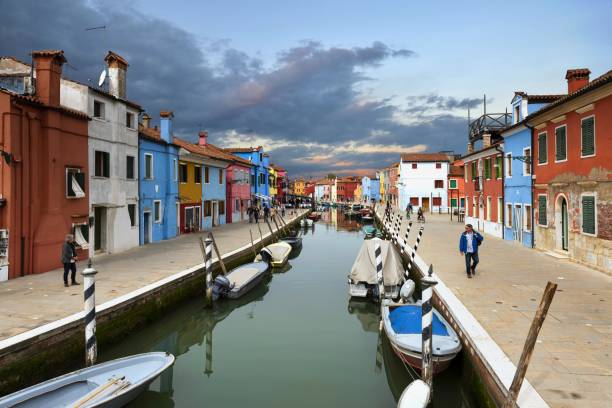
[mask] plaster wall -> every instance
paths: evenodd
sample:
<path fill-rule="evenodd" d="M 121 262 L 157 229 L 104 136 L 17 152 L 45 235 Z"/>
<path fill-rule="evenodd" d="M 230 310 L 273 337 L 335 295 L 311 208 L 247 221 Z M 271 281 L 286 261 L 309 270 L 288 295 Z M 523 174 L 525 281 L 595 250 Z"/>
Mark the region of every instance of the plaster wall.
<path fill-rule="evenodd" d="M 419 197 L 419 204 L 413 207 L 415 211 L 423 205 L 423 198 L 427 198 L 430 201 L 429 206 L 431 211 L 438 211 L 447 212 L 447 178 L 449 167 L 448 162 L 441 162 L 441 168 L 436 168 L 436 162 L 418 162 L 416 170 L 412 168 L 412 162 L 400 162 L 399 189 L 399 209 L 406 209 L 411 197 Z M 436 197 L 440 197 L 441 201 L 441 206 L 433 206 L 433 199 Z M 435 180 L 442 180 L 442 188 L 435 188 Z"/>

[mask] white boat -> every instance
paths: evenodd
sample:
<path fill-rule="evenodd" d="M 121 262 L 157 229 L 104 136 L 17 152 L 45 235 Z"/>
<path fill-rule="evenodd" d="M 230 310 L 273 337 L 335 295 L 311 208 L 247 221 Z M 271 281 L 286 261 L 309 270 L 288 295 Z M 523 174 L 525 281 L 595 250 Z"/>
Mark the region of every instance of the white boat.
<path fill-rule="evenodd" d="M 300 220 L 300 226 L 305 227 L 311 227 L 314 225 L 314 221 L 310 219 L 306 218 Z"/>
<path fill-rule="evenodd" d="M 281 267 L 287 263 L 290 254 L 293 247 L 288 243 L 280 241 L 266 246 L 262 251 L 268 250 L 271 257 L 270 265 L 275 268 Z M 262 261 L 262 252 L 255 257 L 255 262 Z"/>
<path fill-rule="evenodd" d="M 0 407 L 41 408 L 69 407 L 73 408 L 112 407 L 121 407 L 127 404 L 148 388 L 149 384 L 174 363 L 174 355 L 161 352 L 151 352 L 118 359 L 88 367 L 44 382 L 6 396 L 0 399 Z"/>
<path fill-rule="evenodd" d="M 388 298 L 397 298 L 401 287 L 404 281 L 403 265 L 400 255 L 395 247 L 388 241 L 377 238 L 369 240 L 364 240 L 361 248 L 352 267 L 348 277 L 349 287 L 349 295 L 356 297 L 371 297 L 377 300 L 381 298 L 379 291 L 379 283 L 376 274 L 375 242 L 380 242 L 383 267 L 382 275 L 383 279 L 384 293 L 381 297 Z"/>
<path fill-rule="evenodd" d="M 407 386 L 403 392 L 398 402 L 397 408 L 426 408 L 429 402 L 430 394 L 430 387 L 423 381 L 419 379 L 416 379 Z"/>
<path fill-rule="evenodd" d="M 263 279 L 270 268 L 272 260 L 272 255 L 265 247 L 260 254 L 260 261 L 251 262 L 237 267 L 233 269 L 225 275 L 220 275 L 215 278 L 213 285 L 213 302 L 222 297 L 233 299 L 237 299 L 259 284 Z"/>

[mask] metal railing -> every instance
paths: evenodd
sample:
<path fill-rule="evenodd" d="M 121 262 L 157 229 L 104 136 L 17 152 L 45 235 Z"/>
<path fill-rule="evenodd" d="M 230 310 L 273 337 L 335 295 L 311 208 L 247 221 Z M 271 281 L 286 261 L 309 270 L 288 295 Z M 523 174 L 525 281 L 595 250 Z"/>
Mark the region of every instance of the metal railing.
<path fill-rule="evenodd" d="M 496 133 L 508 127 L 511 123 L 511 114 L 507 113 L 487 113 L 469 123 L 469 139 L 474 140 L 479 138 L 486 133 Z"/>

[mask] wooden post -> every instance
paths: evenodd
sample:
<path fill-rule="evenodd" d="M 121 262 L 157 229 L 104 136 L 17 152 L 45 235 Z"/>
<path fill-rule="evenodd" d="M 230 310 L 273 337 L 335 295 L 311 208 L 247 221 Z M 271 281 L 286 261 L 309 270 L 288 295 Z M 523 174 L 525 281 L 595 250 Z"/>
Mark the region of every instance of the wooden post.
<path fill-rule="evenodd" d="M 210 232 L 210 236 L 212 239 L 213 247 L 217 255 L 222 269 L 223 275 L 226 275 L 227 273 L 226 265 L 222 259 L 222 256 L 220 252 L 216 243 L 216 241 L 213 234 L 211 233 Z"/>
<path fill-rule="evenodd" d="M 433 389 L 433 370 L 434 370 L 432 358 L 432 329 L 433 307 L 431 302 L 433 286 L 437 284 L 437 281 L 432 277 L 433 269 L 432 265 L 430 265 L 428 275 L 423 277 L 421 281 L 422 287 L 422 368 L 421 372 L 422 380 L 429 386 L 430 392 L 430 399 Z"/>
<path fill-rule="evenodd" d="M 271 238 L 274 243 L 275 238 L 275 235 L 273 230 L 269 222 L 270 221 L 266 219 L 265 221 L 267 225 L 268 226 L 271 233 Z"/>
<path fill-rule="evenodd" d="M 264 242 L 262 233 L 259 223 L 257 223 L 258 228 L 260 235 L 260 242 L 263 249 L 264 246 Z"/>
<path fill-rule="evenodd" d="M 549 281 L 545 289 L 540 303 L 531 325 L 517 368 L 516 372 L 505 403 L 502 407 L 507 408 L 514 407 L 524 379 L 537 338 L 555 294 L 558 285 Z"/>
<path fill-rule="evenodd" d="M 251 249 L 253 252 L 253 253 L 255 257 L 257 253 L 256 252 L 253 239 L 252 234 L 251 228 L 250 230 L 249 228 L 251 243 Z"/>

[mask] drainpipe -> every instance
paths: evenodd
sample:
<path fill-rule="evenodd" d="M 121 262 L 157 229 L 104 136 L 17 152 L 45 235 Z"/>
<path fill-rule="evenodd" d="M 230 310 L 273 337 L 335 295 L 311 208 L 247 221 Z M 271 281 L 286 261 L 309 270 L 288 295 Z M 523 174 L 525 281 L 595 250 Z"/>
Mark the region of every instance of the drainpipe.
<path fill-rule="evenodd" d="M 502 158 L 501 162 L 502 188 L 502 208 L 501 212 L 502 224 L 502 239 L 505 239 L 505 183 L 505 161 L 504 152 L 498 144 L 494 149 L 500 153 Z"/>
<path fill-rule="evenodd" d="M 534 148 L 533 150 L 534 142 L 534 131 L 533 127 L 529 125 L 525 121 L 525 125 L 530 131 L 530 142 L 531 144 L 530 149 L 531 155 L 530 159 L 531 161 L 530 166 L 531 170 L 530 179 L 531 201 L 531 248 L 535 248 L 535 215 L 534 206 L 535 202 L 534 198 L 535 194 L 535 188 L 533 180 L 534 164 Z"/>

